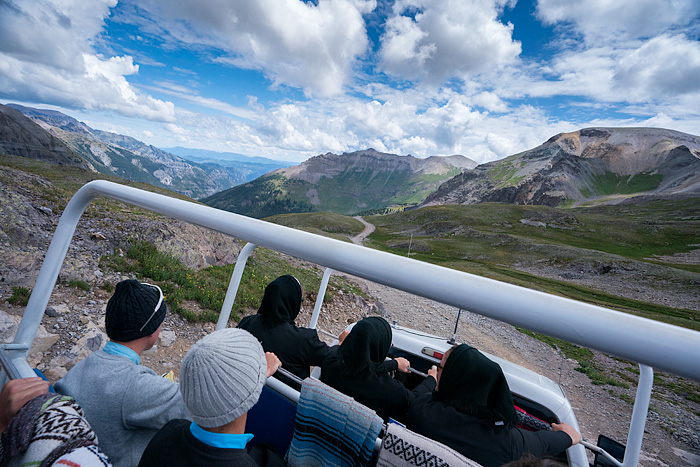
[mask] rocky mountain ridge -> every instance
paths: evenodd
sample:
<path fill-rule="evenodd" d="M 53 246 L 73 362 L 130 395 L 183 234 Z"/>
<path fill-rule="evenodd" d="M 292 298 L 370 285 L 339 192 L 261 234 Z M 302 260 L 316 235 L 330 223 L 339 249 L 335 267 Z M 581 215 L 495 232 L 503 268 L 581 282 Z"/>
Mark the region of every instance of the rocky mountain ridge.
<path fill-rule="evenodd" d="M 445 204 L 472 204 L 489 201 L 522 204 L 536 204 L 552 206 L 578 205 L 584 203 L 608 203 L 638 195 L 651 195 L 700 194 L 700 137 L 675 131 L 655 128 L 586 128 L 578 131 L 556 135 L 538 147 L 491 163 L 483 164 L 448 181 L 426 199 L 422 206 Z"/>
<path fill-rule="evenodd" d="M 315 184 L 325 177 L 332 178 L 346 171 L 363 171 L 368 170 L 372 171 L 371 177 L 381 176 L 382 172 L 403 171 L 409 171 L 416 175 L 429 174 L 447 174 L 453 166 L 469 171 L 478 165 L 475 161 L 460 155 L 444 156 L 445 157 L 433 156 L 423 159 L 416 158 L 411 155 L 401 156 L 379 152 L 370 147 L 369 149 L 340 155 L 329 153 L 313 157 L 298 165 L 287 168 L 278 169 L 271 173 L 284 175 L 291 179 L 299 179 Z"/>
<path fill-rule="evenodd" d="M 68 165 L 94 171 L 93 167 L 70 149 L 59 139 L 46 132 L 37 124 L 18 111 L 10 107 L 0 105 L 0 153 L 3 153 L 40 160 L 58 165 Z"/>
<path fill-rule="evenodd" d="M 476 166 L 475 162 L 461 155 L 442 157 L 434 156 L 426 159 L 383 153 L 370 149 L 340 155 L 329 153 L 313 157 L 298 165 L 277 170 L 246 184 L 235 187 L 202 200 L 205 203 L 218 208 L 256 217 L 265 217 L 278 214 L 297 212 L 325 211 L 348 215 L 372 209 L 383 209 L 391 206 L 419 203 L 445 180 Z"/>
<path fill-rule="evenodd" d="M 222 165 L 217 163 L 188 161 L 179 156 L 172 154 L 128 136 L 94 129 L 79 121 L 60 112 L 26 107 L 14 104 L 7 105 L 32 119 L 54 137 L 60 140 L 98 172 L 131 180 L 145 182 L 157 186 L 165 187 L 194 198 L 201 198 L 242 183 L 259 174 L 255 170 L 259 164 L 230 164 Z M 265 171 L 275 167 L 267 165 Z"/>

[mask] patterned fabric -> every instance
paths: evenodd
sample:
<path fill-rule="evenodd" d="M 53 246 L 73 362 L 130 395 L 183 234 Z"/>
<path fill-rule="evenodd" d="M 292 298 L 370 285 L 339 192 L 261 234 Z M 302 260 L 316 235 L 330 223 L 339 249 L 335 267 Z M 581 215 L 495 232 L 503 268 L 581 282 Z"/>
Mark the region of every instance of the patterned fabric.
<path fill-rule="evenodd" d="M 43 394 L 33 399 L 23 406 L 0 437 L 0 465 L 37 466 L 64 465 L 83 466 L 107 466 L 111 465 L 106 457 L 101 454 L 96 446 L 97 438 L 84 416 L 82 409 L 72 398 L 58 394 Z M 76 458 L 80 456 L 82 463 L 71 461 L 73 464 L 65 464 L 66 459 Z M 84 455 L 73 453 L 80 450 Z"/>
<path fill-rule="evenodd" d="M 101 452 L 99 448 L 95 445 L 81 447 L 61 456 L 51 465 L 54 467 L 60 467 L 64 466 L 71 467 L 110 467 L 111 463 L 105 454 Z"/>
<path fill-rule="evenodd" d="M 369 463 L 375 442 L 381 428 L 382 420 L 374 412 L 345 395 L 313 378 L 308 378 L 303 381 L 295 423 L 295 430 L 286 460 L 291 467 L 331 466 L 363 466 Z"/>
<path fill-rule="evenodd" d="M 457 466 L 480 467 L 478 463 L 463 456 L 447 446 L 413 432 L 397 424 L 389 424 L 383 440 L 376 467 L 453 467 Z"/>
<path fill-rule="evenodd" d="M 518 419 L 516 427 L 526 430 L 531 431 L 551 430 L 551 425 L 545 421 L 538 418 L 528 413 L 524 410 L 518 406 L 514 406 L 516 410 L 516 414 Z"/>

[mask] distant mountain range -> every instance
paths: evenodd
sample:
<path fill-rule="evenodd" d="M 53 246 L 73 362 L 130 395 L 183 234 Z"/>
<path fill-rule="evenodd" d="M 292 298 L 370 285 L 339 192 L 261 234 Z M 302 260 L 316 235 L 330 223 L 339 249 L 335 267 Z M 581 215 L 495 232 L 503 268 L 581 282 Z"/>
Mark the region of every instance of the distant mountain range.
<path fill-rule="evenodd" d="M 167 188 L 194 198 L 201 198 L 255 178 L 264 173 L 288 165 L 264 158 L 252 158 L 240 162 L 230 161 L 224 164 L 207 161 L 188 161 L 177 155 L 146 144 L 131 137 L 94 129 L 75 119 L 56 111 L 36 109 L 13 104 L 1 107 L 15 109 L 31 119 L 54 138 L 59 140 L 74 153 L 84 159 L 85 167 L 102 173 L 134 181 L 143 182 Z M 23 126 L 27 123 L 19 124 L 18 114 L 12 114 L 15 123 L 13 127 Z M 10 124 L 2 126 L 7 132 Z M 34 134 L 39 135 L 35 128 Z"/>
<path fill-rule="evenodd" d="M 338 155 L 329 153 L 311 158 L 299 165 L 274 171 L 253 181 L 216 194 L 201 200 L 211 206 L 254 217 L 261 217 L 290 212 L 328 211 L 349 215 L 363 211 L 382 209 L 392 206 L 420 203 L 443 182 L 476 166 L 476 162 L 460 155 L 441 157 L 434 156 L 426 159 L 382 153 L 372 149 Z"/>
<path fill-rule="evenodd" d="M 184 159 L 202 164 L 217 164 L 226 167 L 233 167 L 240 171 L 245 177 L 247 182 L 253 180 L 260 176 L 277 169 L 291 166 L 296 164 L 294 162 L 273 160 L 262 157 L 251 157 L 236 153 L 226 152 L 219 152 L 207 150 L 178 147 L 162 148 L 162 150 L 179 156 Z"/>
<path fill-rule="evenodd" d="M 329 153 L 313 157 L 298 165 L 243 155 L 177 147 L 160 149 L 127 136 L 93 129 L 63 113 L 14 105 L 0 106 L 0 152 L 81 168 L 167 188 L 198 199 L 214 207 L 259 218 L 277 214 L 322 211 L 353 215 L 357 213 L 447 204 L 473 204 L 488 202 L 565 207 L 616 203 L 642 196 L 700 196 L 700 137 L 671 130 L 652 128 L 592 128 L 556 135 L 540 146 L 500 160 L 480 165 L 463 156 L 431 157 L 425 159 L 382 153 L 371 149 L 338 155 Z"/>
<path fill-rule="evenodd" d="M 528 205 L 566 206 L 611 203 L 641 195 L 665 196 L 682 194 L 700 195 L 700 137 L 671 130 L 652 128 L 588 128 L 575 132 L 558 134 L 536 148 L 493 162 L 480 165 L 473 170 L 462 173 L 443 184 L 423 202 L 421 206 L 452 204 L 474 204 L 488 201 Z"/>

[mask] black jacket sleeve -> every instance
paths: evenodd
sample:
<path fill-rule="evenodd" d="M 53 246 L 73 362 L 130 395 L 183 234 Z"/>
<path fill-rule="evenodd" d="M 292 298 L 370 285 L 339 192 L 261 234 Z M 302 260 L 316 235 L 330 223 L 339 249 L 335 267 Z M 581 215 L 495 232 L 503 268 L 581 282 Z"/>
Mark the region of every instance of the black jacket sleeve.
<path fill-rule="evenodd" d="M 381 364 L 378 370 L 379 373 L 390 373 L 390 372 L 398 370 L 398 364 L 395 359 L 391 358 L 393 359 L 386 360 Z"/>
<path fill-rule="evenodd" d="M 516 458 L 520 458 L 525 451 L 538 457 L 542 457 L 546 455 L 555 455 L 564 451 L 572 445 L 572 441 L 569 435 L 562 431 L 543 430 L 534 432 L 521 429 L 516 429 L 519 435 L 513 434 L 514 449 L 520 451 Z"/>
<path fill-rule="evenodd" d="M 308 329 L 307 353 L 309 365 L 312 366 L 321 366 L 324 360 L 330 356 L 333 352 L 327 344 L 320 340 L 316 331 L 314 330 Z"/>
<path fill-rule="evenodd" d="M 428 393 L 434 390 L 437 384 L 436 380 L 431 376 L 427 376 L 423 381 L 423 382 L 416 386 L 412 392 L 417 397 L 423 394 Z"/>

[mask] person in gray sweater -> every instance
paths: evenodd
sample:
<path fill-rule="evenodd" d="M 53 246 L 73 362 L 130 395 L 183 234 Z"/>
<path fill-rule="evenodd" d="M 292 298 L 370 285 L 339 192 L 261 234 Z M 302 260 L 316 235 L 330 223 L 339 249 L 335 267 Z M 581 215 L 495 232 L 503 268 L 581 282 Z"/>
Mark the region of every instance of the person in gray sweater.
<path fill-rule="evenodd" d="M 83 408 L 86 418 L 99 438 L 99 446 L 107 455 L 115 467 L 129 467 L 137 465 L 144 450 L 152 438 L 165 424 L 174 419 L 191 419 L 190 413 L 181 397 L 179 385 L 159 376 L 152 370 L 139 364 L 142 352 L 153 347 L 158 338 L 167 309 L 161 289 L 154 285 L 140 283 L 134 279 L 119 282 L 107 305 L 105 325 L 109 340 L 103 349 L 92 354 L 74 366 L 55 386 L 57 392 L 73 397 Z"/>

